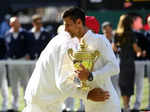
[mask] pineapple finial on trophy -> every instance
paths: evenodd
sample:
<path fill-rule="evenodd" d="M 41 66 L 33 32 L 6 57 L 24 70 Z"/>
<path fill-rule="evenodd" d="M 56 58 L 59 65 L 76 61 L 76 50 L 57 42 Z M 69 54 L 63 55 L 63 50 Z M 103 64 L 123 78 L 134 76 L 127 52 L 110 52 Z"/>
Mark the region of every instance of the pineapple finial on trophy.
<path fill-rule="evenodd" d="M 86 51 L 87 50 L 88 46 L 83 38 L 80 43 L 80 51 Z"/>

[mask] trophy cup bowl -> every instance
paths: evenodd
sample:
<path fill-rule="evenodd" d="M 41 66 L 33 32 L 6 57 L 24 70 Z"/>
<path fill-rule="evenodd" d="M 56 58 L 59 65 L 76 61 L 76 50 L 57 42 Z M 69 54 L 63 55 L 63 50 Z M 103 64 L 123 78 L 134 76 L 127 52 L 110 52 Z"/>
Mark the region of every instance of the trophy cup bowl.
<path fill-rule="evenodd" d="M 80 43 L 80 49 L 78 51 L 74 52 L 72 48 L 68 49 L 68 55 L 71 60 L 73 63 L 75 70 L 81 70 L 82 68 L 81 69 L 80 64 L 82 64 L 85 68 L 89 70 L 89 72 L 92 72 L 94 65 L 96 61 L 100 55 L 99 51 L 97 50 L 90 50 L 88 49 L 88 45 L 86 44 L 84 38 Z M 88 90 L 90 89 L 90 85 L 87 84 L 87 81 L 80 81 L 80 85 L 77 86 L 79 87 L 83 90 Z"/>

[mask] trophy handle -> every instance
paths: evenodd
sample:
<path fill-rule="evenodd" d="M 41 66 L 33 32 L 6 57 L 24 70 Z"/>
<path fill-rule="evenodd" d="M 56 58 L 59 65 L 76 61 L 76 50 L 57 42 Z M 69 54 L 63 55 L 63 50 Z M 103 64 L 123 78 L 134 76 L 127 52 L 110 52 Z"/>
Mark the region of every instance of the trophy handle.
<path fill-rule="evenodd" d="M 100 52 L 97 50 L 95 50 L 94 53 L 95 58 L 94 59 L 94 64 L 96 62 L 100 55 Z"/>
<path fill-rule="evenodd" d="M 70 50 L 69 48 L 67 52 L 69 57 L 73 62 L 74 57 L 73 59 L 73 51 L 71 47 Z"/>
<path fill-rule="evenodd" d="M 92 72 L 94 67 L 95 62 L 96 62 L 100 55 L 100 52 L 97 50 L 96 49 L 93 53 L 94 60 L 93 58 L 92 62 L 92 66 L 90 70 L 88 71 Z"/>

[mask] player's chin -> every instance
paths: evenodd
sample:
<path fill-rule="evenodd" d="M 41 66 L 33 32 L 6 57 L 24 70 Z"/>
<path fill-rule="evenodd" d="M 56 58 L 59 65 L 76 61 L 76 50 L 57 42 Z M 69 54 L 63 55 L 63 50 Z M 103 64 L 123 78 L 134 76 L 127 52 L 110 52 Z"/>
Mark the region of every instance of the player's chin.
<path fill-rule="evenodd" d="M 71 32 L 70 34 L 71 38 L 74 38 L 75 37 Z"/>
<path fill-rule="evenodd" d="M 75 38 L 75 36 L 71 36 L 71 38 Z"/>

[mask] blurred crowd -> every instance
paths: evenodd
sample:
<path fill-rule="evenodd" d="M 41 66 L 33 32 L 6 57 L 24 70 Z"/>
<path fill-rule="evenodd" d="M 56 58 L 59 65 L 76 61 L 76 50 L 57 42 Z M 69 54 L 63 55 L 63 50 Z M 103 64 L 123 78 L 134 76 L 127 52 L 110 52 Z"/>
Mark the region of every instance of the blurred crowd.
<path fill-rule="evenodd" d="M 0 59 L 3 60 L 29 60 L 37 60 L 40 55 L 41 51 L 45 48 L 49 41 L 52 39 L 53 35 L 52 33 L 46 31 L 43 26 L 42 23 L 42 17 L 39 15 L 33 15 L 32 19 L 32 23 L 33 27 L 28 31 L 23 28 L 20 23 L 18 17 L 14 17 L 16 16 L 10 18 L 8 24 L 7 21 L 1 21 L 0 32 Z M 30 76 L 31 75 L 34 68 L 34 65 L 8 65 L 0 64 L 0 69 L 1 73 L 0 78 L 1 87 L 1 91 L 3 99 L 2 106 L 2 111 L 7 111 L 8 109 L 8 86 L 7 75 L 12 89 L 12 111 L 17 111 L 19 106 L 18 102 L 19 96 L 19 85 L 21 84 L 23 88 L 24 92 L 28 81 Z"/>
<path fill-rule="evenodd" d="M 143 90 L 144 84 L 144 76 L 147 75 L 149 82 L 148 86 L 149 92 L 149 98 L 147 106 L 144 108 L 150 109 L 150 45 L 150 14 L 146 18 L 146 24 L 142 25 L 144 20 L 141 15 L 135 13 L 121 14 L 118 24 L 117 28 L 113 30 L 113 24 L 108 21 L 103 22 L 100 28 L 100 24 L 97 19 L 93 16 L 86 16 L 86 26 L 94 32 L 99 33 L 101 28 L 102 32 L 101 36 L 105 36 L 110 42 L 118 60 L 118 63 L 120 63 L 120 74 L 112 77 L 112 82 L 118 94 L 123 100 L 123 112 L 139 112 L 140 107 L 142 103 Z M 32 25 L 33 27 L 29 30 L 27 30 L 21 26 L 19 19 L 17 16 L 12 17 L 7 21 L 3 18 L 0 19 L 0 60 L 16 60 L 25 61 L 33 60 L 36 61 L 39 57 L 42 51 L 54 36 L 53 32 L 48 32 L 43 26 L 42 22 L 42 18 L 39 14 L 32 15 Z M 19 107 L 19 90 L 20 86 L 23 87 L 24 92 L 29 79 L 33 71 L 35 64 L 26 65 L 22 64 L 21 65 L 17 64 L 1 64 L 1 61 L 0 62 L 0 83 L 2 98 L 3 98 L 1 111 L 5 112 L 8 111 L 9 96 L 8 91 L 8 81 L 12 91 L 11 96 L 12 94 L 12 99 L 11 103 L 12 103 L 11 111 L 17 112 Z M 71 98 L 65 101 L 63 108 L 66 111 L 73 111 L 74 107 L 74 100 Z M 132 95 L 136 95 L 135 103 L 133 108 L 131 109 L 130 105 L 131 97 Z M 79 111 L 84 111 L 84 106 L 81 99 L 80 104 Z M 65 30 L 62 26 L 57 30 Z M 133 93 L 135 88 L 136 93 L 137 94 Z"/>

